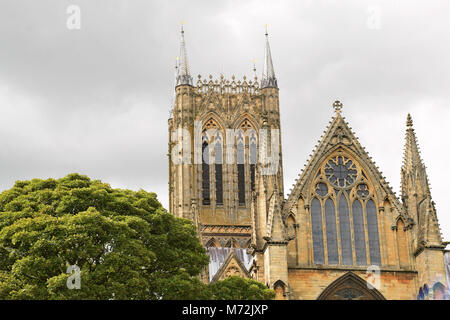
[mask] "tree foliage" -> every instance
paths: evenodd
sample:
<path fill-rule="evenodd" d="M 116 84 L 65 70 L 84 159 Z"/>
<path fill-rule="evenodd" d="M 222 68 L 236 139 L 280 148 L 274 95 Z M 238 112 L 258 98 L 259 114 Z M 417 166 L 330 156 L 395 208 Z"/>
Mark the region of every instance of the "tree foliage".
<path fill-rule="evenodd" d="M 212 298 L 218 300 L 269 300 L 274 298 L 275 294 L 274 290 L 269 289 L 263 284 L 257 281 L 249 279 L 233 276 L 221 281 L 210 284 L 210 288 L 212 293 Z"/>
<path fill-rule="evenodd" d="M 60 179 L 17 181 L 12 188 L 0 194 L 0 299 L 189 299 L 210 297 L 208 288 L 196 277 L 208 263 L 208 257 L 196 235 L 195 227 L 188 220 L 177 218 L 165 211 L 154 194 L 143 190 L 137 191 L 114 189 L 107 184 L 78 174 L 70 174 Z M 69 290 L 67 286 L 68 275 L 67 267 L 76 264 L 81 270 L 81 288 Z"/>

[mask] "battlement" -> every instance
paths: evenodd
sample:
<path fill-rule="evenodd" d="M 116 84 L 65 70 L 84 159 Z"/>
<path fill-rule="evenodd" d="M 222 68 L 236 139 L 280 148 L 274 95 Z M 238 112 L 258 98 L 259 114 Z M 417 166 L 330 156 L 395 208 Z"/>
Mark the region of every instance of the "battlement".
<path fill-rule="evenodd" d="M 212 92 L 222 95 L 238 95 L 246 93 L 250 95 L 258 95 L 260 92 L 260 86 L 256 75 L 253 82 L 252 80 L 247 81 L 247 77 L 245 75 L 242 80 L 235 80 L 235 76 L 232 74 L 231 80 L 225 79 L 223 75 L 220 76 L 220 79 L 213 80 L 213 76 L 209 74 L 209 80 L 201 78 L 201 75 L 198 75 L 198 79 L 196 84 L 194 88 L 198 94 L 202 95 L 206 95 Z"/>

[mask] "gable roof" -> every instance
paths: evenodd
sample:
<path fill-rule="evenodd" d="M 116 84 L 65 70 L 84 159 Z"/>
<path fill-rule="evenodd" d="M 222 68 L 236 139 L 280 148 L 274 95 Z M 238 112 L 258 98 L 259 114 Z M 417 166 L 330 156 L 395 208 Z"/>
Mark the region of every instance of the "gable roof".
<path fill-rule="evenodd" d="M 212 277 L 210 274 L 210 282 L 214 282 L 220 279 L 223 274 L 227 269 L 230 264 L 234 261 L 235 261 L 240 270 L 245 276 L 245 277 L 250 278 L 250 275 L 247 268 L 242 261 L 238 256 L 236 253 L 236 249 L 232 248 L 229 252 L 225 259 L 217 271 Z"/>
<path fill-rule="evenodd" d="M 215 276 L 220 272 L 224 271 L 232 259 L 233 258 L 241 264 L 247 273 L 249 268 L 253 262 L 253 257 L 247 253 L 247 249 L 226 247 L 207 247 L 207 253 L 210 257 L 209 270 L 209 281 L 212 281 Z"/>
<path fill-rule="evenodd" d="M 330 122 L 319 142 L 306 164 L 287 199 L 283 214 L 284 216 L 288 215 L 294 205 L 302 194 L 303 188 L 313 173 L 312 171 L 319 162 L 323 160 L 323 156 L 331 151 L 335 150 L 341 146 L 352 151 L 361 158 L 365 165 L 369 170 L 369 174 L 380 182 L 380 186 L 387 195 L 394 206 L 400 213 L 406 216 L 407 214 L 399 200 L 375 163 L 359 142 L 355 134 L 340 113 L 340 109 L 336 109 L 336 113 Z"/>

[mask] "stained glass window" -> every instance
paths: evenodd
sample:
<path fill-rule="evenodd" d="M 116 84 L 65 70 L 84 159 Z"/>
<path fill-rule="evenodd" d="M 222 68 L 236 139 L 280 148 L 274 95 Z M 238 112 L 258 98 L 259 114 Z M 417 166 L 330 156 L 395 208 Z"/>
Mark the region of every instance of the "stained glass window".
<path fill-rule="evenodd" d="M 205 205 L 209 205 L 210 203 L 210 180 L 209 159 L 209 152 L 208 143 L 205 141 L 202 146 L 202 192 L 203 204 Z"/>
<path fill-rule="evenodd" d="M 369 245 L 369 249 L 371 264 L 376 265 L 380 265 L 381 263 L 380 248 L 378 230 L 378 225 L 376 208 L 375 204 L 371 198 L 367 203 L 366 206 L 367 221 L 368 231 Z"/>
<path fill-rule="evenodd" d="M 321 207 L 320 203 L 318 199 L 314 198 L 311 204 L 311 218 L 312 228 L 313 244 L 314 264 L 324 264 L 324 252 L 323 241 L 322 222 L 322 218 Z"/>
<path fill-rule="evenodd" d="M 257 156 L 257 152 L 256 139 L 252 133 L 252 135 L 250 141 L 250 172 L 251 186 L 251 190 L 254 191 L 255 189 L 255 176 L 256 170 Z"/>
<path fill-rule="evenodd" d="M 353 265 L 352 250 L 352 246 L 350 225 L 349 212 L 349 208 L 347 200 L 342 192 L 339 201 L 339 223 L 340 233 L 342 261 L 342 265 Z"/>
<path fill-rule="evenodd" d="M 238 189 L 238 197 L 239 205 L 245 205 L 245 169 L 244 165 L 245 159 L 245 153 L 243 140 L 239 139 L 238 141 L 237 148 L 237 157 Z"/>
<path fill-rule="evenodd" d="M 337 239 L 336 224 L 336 220 L 335 207 L 333 202 L 331 199 L 327 199 L 325 203 L 325 213 L 326 227 L 326 231 L 328 258 L 328 264 L 338 264 L 338 252 Z"/>
<path fill-rule="evenodd" d="M 314 186 L 313 193 L 316 197 L 311 204 L 311 212 L 314 258 L 315 263 L 322 263 L 326 252 L 329 265 L 337 265 L 350 266 L 354 264 L 361 266 L 366 266 L 370 264 L 381 265 L 381 251 L 378 226 L 378 217 L 375 202 L 371 198 L 372 191 L 369 186 L 367 177 L 357 165 L 350 159 L 342 155 L 338 155 L 330 158 L 318 172 Z M 323 203 L 319 202 L 321 197 L 327 200 Z M 324 230 L 320 229 L 323 223 Z M 325 253 L 325 242 L 327 250 Z"/>
<path fill-rule="evenodd" d="M 358 200 L 354 200 L 352 207 L 353 218 L 354 234 L 355 245 L 356 265 L 367 265 L 366 251 L 365 236 L 364 226 L 363 213 L 361 202 Z"/>
<path fill-rule="evenodd" d="M 327 178 L 334 186 L 341 187 L 345 187 L 349 186 L 354 183 L 357 176 L 357 172 L 355 164 L 351 160 L 346 158 L 342 156 L 338 156 L 335 158 L 331 159 L 326 163 L 325 168 L 325 174 Z"/>
<path fill-rule="evenodd" d="M 223 205 L 223 183 L 222 166 L 223 162 L 222 145 L 221 138 L 219 134 L 216 136 L 215 147 L 215 172 L 216 194 L 216 204 L 219 205 Z"/>

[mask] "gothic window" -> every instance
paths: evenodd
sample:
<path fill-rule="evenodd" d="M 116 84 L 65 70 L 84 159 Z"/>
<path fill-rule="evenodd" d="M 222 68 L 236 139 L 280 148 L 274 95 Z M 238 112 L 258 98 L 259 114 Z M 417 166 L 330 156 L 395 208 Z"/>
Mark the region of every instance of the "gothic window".
<path fill-rule="evenodd" d="M 311 205 L 311 216 L 312 230 L 313 242 L 314 264 L 324 264 L 324 253 L 323 240 L 322 223 L 322 219 L 321 206 L 319 201 L 317 198 L 313 198 Z"/>
<path fill-rule="evenodd" d="M 354 199 L 352 208 L 353 214 L 354 235 L 355 243 L 356 265 L 367 265 L 366 252 L 365 236 L 364 225 L 363 214 L 361 202 L 357 199 Z"/>
<path fill-rule="evenodd" d="M 446 292 L 445 287 L 441 282 L 437 282 L 433 285 L 432 290 L 433 288 L 433 299 L 436 300 L 446 300 Z"/>
<path fill-rule="evenodd" d="M 344 194 L 342 192 L 339 201 L 339 223 L 340 229 L 341 251 L 342 265 L 353 265 L 352 248 L 351 235 L 349 213 L 349 208 L 347 200 Z"/>
<path fill-rule="evenodd" d="M 417 297 L 417 300 L 424 300 L 425 296 L 423 292 L 423 290 L 421 287 L 419 290 L 419 293 Z"/>
<path fill-rule="evenodd" d="M 280 280 L 279 280 L 274 283 L 274 286 L 275 296 L 274 300 L 283 300 L 287 299 L 284 297 L 286 296 L 285 289 L 286 287 L 284 283 Z"/>
<path fill-rule="evenodd" d="M 210 180 L 209 159 L 209 150 L 208 143 L 204 140 L 202 147 L 202 192 L 203 204 L 205 205 L 209 205 L 210 203 Z"/>
<path fill-rule="evenodd" d="M 245 205 L 245 155 L 244 142 L 241 132 L 238 139 L 237 148 L 237 162 L 238 184 L 238 197 L 239 205 Z"/>
<path fill-rule="evenodd" d="M 328 256 L 328 264 L 338 264 L 338 252 L 337 241 L 336 226 L 336 222 L 335 207 L 333 202 L 331 199 L 327 199 L 325 203 L 325 209 L 326 231 L 327 244 Z"/>
<path fill-rule="evenodd" d="M 255 180 L 257 157 L 257 150 L 256 137 L 254 133 L 253 132 L 250 138 L 250 153 L 249 157 L 250 157 L 250 170 L 251 190 L 255 192 Z"/>
<path fill-rule="evenodd" d="M 368 230 L 369 245 L 369 249 L 371 264 L 378 265 L 382 264 L 381 263 L 380 248 L 378 232 L 378 225 L 376 208 L 375 204 L 371 198 L 366 205 L 366 210 Z"/>
<path fill-rule="evenodd" d="M 357 174 L 356 166 L 353 162 L 345 157 L 341 156 L 337 156 L 337 157 L 330 159 L 325 166 L 325 173 L 327 178 L 332 185 L 339 187 L 347 187 L 351 185 L 355 181 Z"/>
<path fill-rule="evenodd" d="M 338 265 L 350 266 L 354 264 L 361 266 L 366 266 L 370 264 L 381 265 L 381 251 L 379 237 L 377 208 L 372 196 L 373 192 L 368 178 L 364 175 L 358 163 L 348 157 L 339 154 L 328 159 L 319 169 L 312 186 L 311 194 L 315 197 L 311 204 L 311 215 L 314 257 L 314 263 L 323 264 L 325 255 L 329 265 Z"/>
<path fill-rule="evenodd" d="M 318 300 L 385 300 L 384 296 L 375 288 L 371 286 L 369 282 L 367 282 L 358 276 L 351 272 L 348 272 L 333 282 L 319 295 Z"/>
<path fill-rule="evenodd" d="M 222 141 L 220 133 L 217 133 L 215 140 L 215 172 L 216 194 L 216 204 L 219 205 L 223 205 L 223 179 L 222 168 L 223 160 L 222 145 Z"/>

